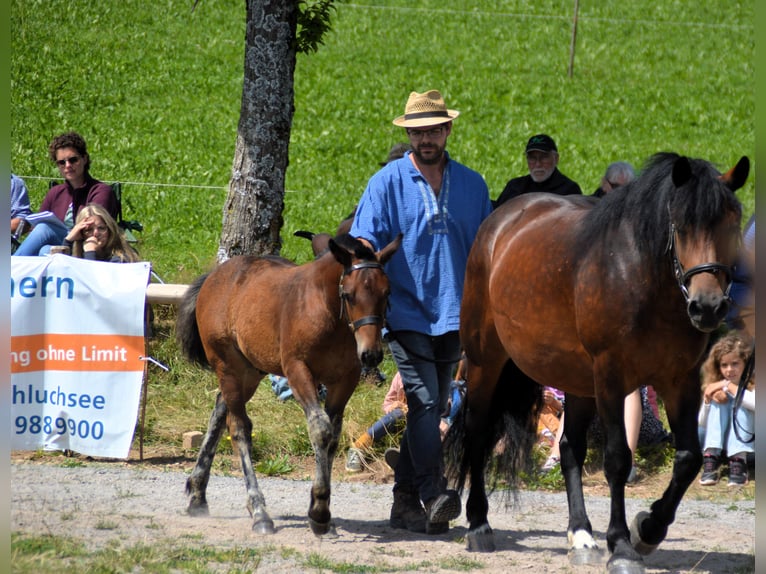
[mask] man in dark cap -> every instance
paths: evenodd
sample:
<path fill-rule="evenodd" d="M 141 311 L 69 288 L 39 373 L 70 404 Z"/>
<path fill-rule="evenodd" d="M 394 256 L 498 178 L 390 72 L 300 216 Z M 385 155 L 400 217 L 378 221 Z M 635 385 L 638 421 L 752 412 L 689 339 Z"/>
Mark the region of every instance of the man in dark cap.
<path fill-rule="evenodd" d="M 495 208 L 512 198 L 525 193 L 536 192 L 547 192 L 560 195 L 583 194 L 578 184 L 561 173 L 557 168 L 559 157 L 555 141 L 549 136 L 545 134 L 539 134 L 529 138 L 525 151 L 529 174 L 509 180 L 498 199 L 493 203 Z"/>

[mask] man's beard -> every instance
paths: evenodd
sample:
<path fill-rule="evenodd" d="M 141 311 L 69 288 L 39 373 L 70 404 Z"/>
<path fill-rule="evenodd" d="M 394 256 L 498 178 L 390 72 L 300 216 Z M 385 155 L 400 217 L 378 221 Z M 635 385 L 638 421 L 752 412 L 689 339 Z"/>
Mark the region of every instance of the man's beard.
<path fill-rule="evenodd" d="M 423 147 L 422 145 L 413 147 L 413 152 L 420 163 L 427 165 L 431 165 L 438 164 L 443 158 L 445 148 L 435 144 L 429 144 L 426 153 L 429 154 L 425 158 L 419 149 Z"/>

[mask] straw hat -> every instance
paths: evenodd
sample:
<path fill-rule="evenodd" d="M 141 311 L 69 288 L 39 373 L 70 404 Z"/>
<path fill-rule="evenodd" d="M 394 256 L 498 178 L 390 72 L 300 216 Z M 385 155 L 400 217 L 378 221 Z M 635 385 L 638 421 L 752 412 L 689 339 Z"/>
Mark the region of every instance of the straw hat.
<path fill-rule="evenodd" d="M 447 109 L 441 94 L 438 90 L 431 90 L 424 93 L 411 92 L 405 107 L 405 113 L 393 120 L 393 124 L 400 127 L 424 127 L 437 125 L 451 121 L 458 116 L 460 112 L 453 110 Z"/>

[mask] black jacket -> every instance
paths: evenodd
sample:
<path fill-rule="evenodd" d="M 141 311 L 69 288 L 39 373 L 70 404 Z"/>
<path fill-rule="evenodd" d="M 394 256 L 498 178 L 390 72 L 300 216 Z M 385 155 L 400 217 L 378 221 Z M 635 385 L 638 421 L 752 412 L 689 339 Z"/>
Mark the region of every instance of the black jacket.
<path fill-rule="evenodd" d="M 530 175 L 514 178 L 509 181 L 500 195 L 494 203 L 492 207 L 496 207 L 512 198 L 525 193 L 536 192 L 547 192 L 560 195 L 583 194 L 578 184 L 564 175 L 556 168 L 551 176 L 545 181 L 538 183 L 534 181 Z"/>

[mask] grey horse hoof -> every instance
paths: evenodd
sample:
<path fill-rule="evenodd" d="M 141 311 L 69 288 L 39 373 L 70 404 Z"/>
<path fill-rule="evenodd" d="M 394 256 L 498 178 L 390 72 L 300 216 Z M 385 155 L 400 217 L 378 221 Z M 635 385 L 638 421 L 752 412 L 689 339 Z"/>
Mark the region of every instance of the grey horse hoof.
<path fill-rule="evenodd" d="M 270 535 L 275 533 L 275 527 L 273 521 L 269 518 L 265 518 L 257 521 L 253 523 L 252 527 L 252 531 L 257 534 Z"/>
<path fill-rule="evenodd" d="M 189 516 L 200 517 L 209 516 L 209 509 L 207 503 L 195 505 L 190 504 L 187 509 L 187 513 Z"/>
<path fill-rule="evenodd" d="M 309 518 L 309 524 L 312 531 L 315 536 L 320 537 L 326 536 L 331 537 L 337 536 L 333 524 L 329 521 L 325 523 L 321 523 Z"/>
<path fill-rule="evenodd" d="M 568 553 L 568 557 L 570 564 L 574 566 L 599 564 L 603 563 L 604 557 L 603 551 L 596 547 L 585 547 L 583 548 L 570 549 Z"/>
<path fill-rule="evenodd" d="M 612 558 L 607 565 L 607 574 L 645 574 L 645 569 L 643 563 L 639 561 L 630 560 L 625 558 Z"/>
<path fill-rule="evenodd" d="M 643 556 L 649 555 L 656 550 L 659 544 L 651 544 L 644 542 L 641 538 L 639 528 L 640 523 L 650 517 L 649 513 L 645 511 L 640 511 L 634 518 L 630 526 L 630 543 L 637 552 Z"/>
<path fill-rule="evenodd" d="M 485 524 L 469 531 L 466 536 L 467 550 L 471 552 L 494 552 L 496 548 L 495 545 L 493 532 L 491 528 L 488 524 Z"/>

